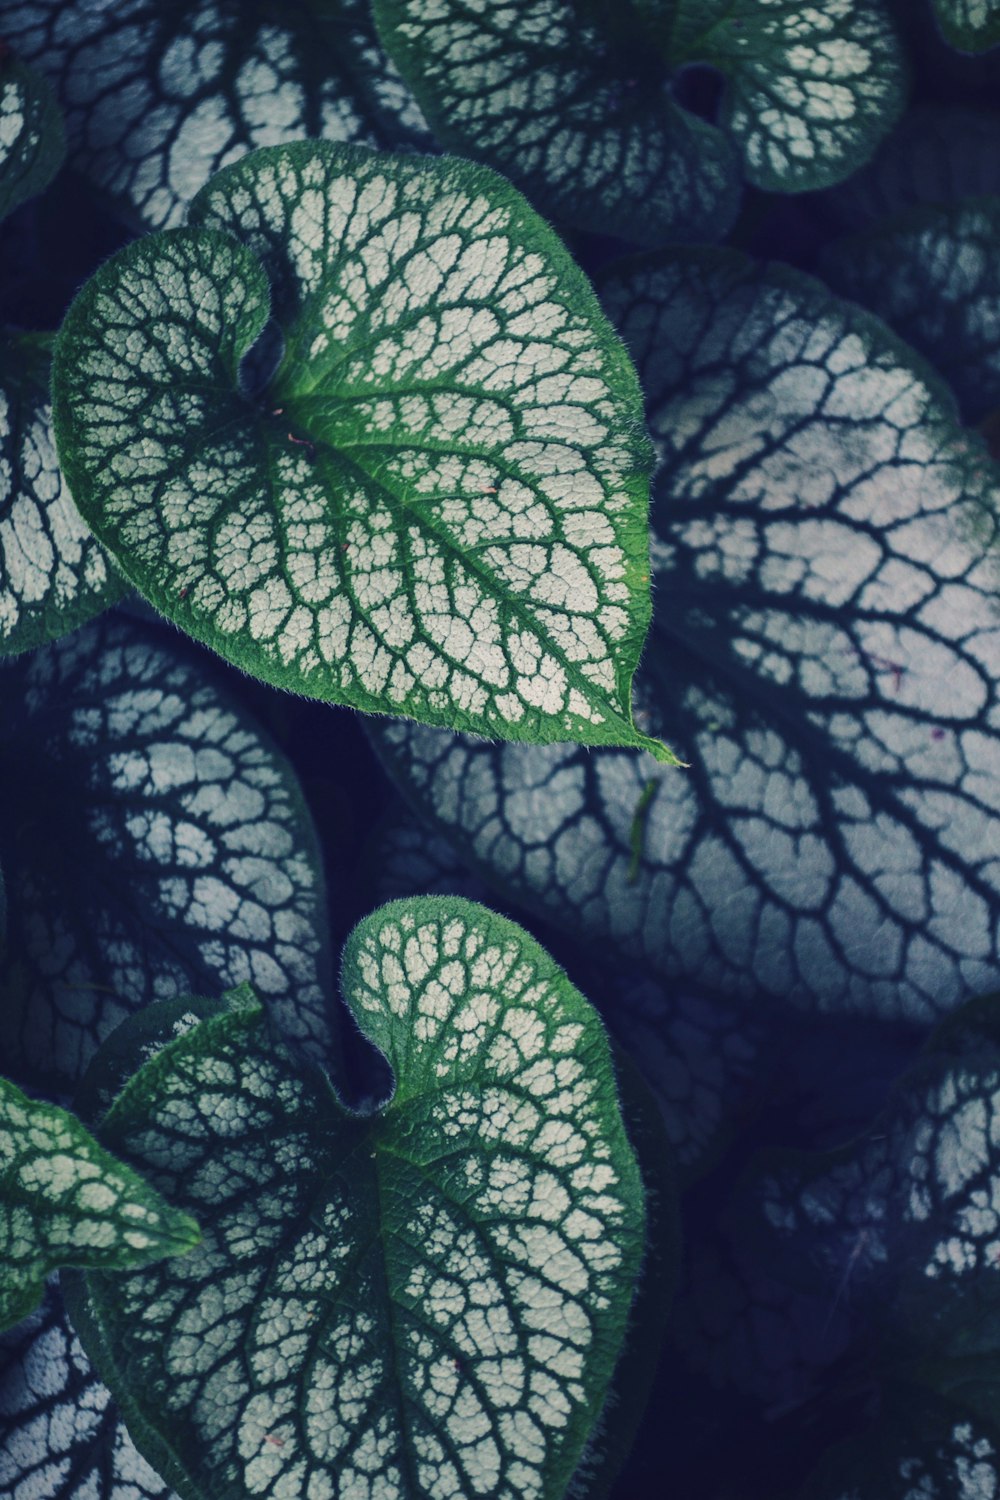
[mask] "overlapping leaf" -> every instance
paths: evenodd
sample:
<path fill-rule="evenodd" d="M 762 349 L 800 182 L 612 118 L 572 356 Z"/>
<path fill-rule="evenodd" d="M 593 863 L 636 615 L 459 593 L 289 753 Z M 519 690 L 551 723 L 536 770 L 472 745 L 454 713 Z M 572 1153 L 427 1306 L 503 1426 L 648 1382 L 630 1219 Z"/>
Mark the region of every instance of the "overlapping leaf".
<path fill-rule="evenodd" d="M 59 169 L 65 153 L 62 119 L 51 90 L 43 77 L 13 56 L 6 46 L 0 58 L 0 219 L 4 218 L 23 202 L 41 192 Z"/>
<path fill-rule="evenodd" d="M 393 775 L 478 871 L 588 942 L 613 943 L 658 971 L 734 995 L 768 994 L 807 1006 L 924 1021 L 998 982 L 1000 728 L 995 489 L 984 451 L 958 430 L 946 395 L 884 328 L 798 275 L 754 267 L 733 254 L 679 251 L 617 274 L 604 289 L 607 304 L 639 366 L 660 458 L 653 513 L 657 613 L 638 698 L 650 730 L 666 724 L 690 771 L 663 771 L 637 753 L 492 746 L 399 724 L 373 731 Z"/>
<path fill-rule="evenodd" d="M 0 1327 L 10 1327 L 33 1310 L 42 1298 L 45 1277 L 55 1268 L 66 1265 L 99 1269 L 130 1269 L 161 1257 L 182 1254 L 199 1241 L 198 1227 L 191 1217 L 170 1207 L 135 1171 L 102 1148 L 75 1116 L 52 1104 L 31 1099 L 6 1080 L 0 1078 Z"/>
<path fill-rule="evenodd" d="M 32 1500 L 177 1500 L 135 1449 L 108 1391 L 97 1378 L 67 1318 L 58 1286 L 54 1281 L 48 1285 L 42 1306 L 14 1329 L 0 1336 L 0 1493 Z"/>
<path fill-rule="evenodd" d="M 45 336 L 0 333 L 0 654 L 21 651 L 67 633 L 120 598 L 126 588 L 114 574 L 106 555 L 89 531 L 72 502 L 59 467 L 52 430 L 48 384 L 50 339 Z"/>
<path fill-rule="evenodd" d="M 582 275 L 550 232 L 507 183 L 465 162 L 385 157 L 347 147 L 305 143 L 254 155 L 210 183 L 193 208 L 196 228 L 167 232 L 129 247 L 99 271 L 72 306 L 57 341 L 53 376 L 58 447 L 78 505 L 121 569 L 162 612 L 253 674 L 314 696 L 520 739 L 642 744 L 671 759 L 632 723 L 630 684 L 648 623 L 647 469 L 652 455 L 638 425 L 642 406 L 633 371 Z M 239 362 L 265 326 L 272 297 L 286 352 L 265 396 L 253 405 L 239 389 Z"/>
<path fill-rule="evenodd" d="M 650 16 L 667 56 L 675 66 L 696 63 L 715 67 L 726 81 L 718 123 L 738 147 L 747 180 L 760 187 L 783 192 L 820 188 L 845 177 L 865 160 L 901 112 L 904 96 L 900 44 L 882 0 L 836 0 L 821 6 L 805 6 L 794 0 L 636 0 L 637 8 Z"/>
<path fill-rule="evenodd" d="M 1000 405 L 1000 197 L 986 197 L 912 210 L 869 231 L 831 245 L 822 260 L 822 275 L 835 289 L 870 308 L 931 361 L 956 392 L 966 419 L 973 423 Z"/>
<path fill-rule="evenodd" d="M 419 100 L 439 139 L 449 148 L 486 160 L 504 172 L 546 213 L 563 221 L 653 244 L 669 237 L 713 238 L 724 234 L 735 216 L 740 197 L 736 154 L 726 136 L 675 102 L 668 69 L 627 5 L 580 7 L 567 0 L 523 0 L 487 10 L 467 0 L 452 0 L 429 9 L 411 0 L 376 0 L 374 8 L 380 34 Z"/>
<path fill-rule="evenodd" d="M 419 146 L 430 144 L 418 109 L 377 42 L 364 0 L 177 0 L 117 0 L 111 5 L 82 0 L 6 0 L 3 13 L 4 37 L 51 80 L 65 113 L 71 163 L 136 221 L 157 228 L 180 222 L 188 203 L 212 174 L 252 148 L 313 136 L 388 145 L 410 141 Z"/>
<path fill-rule="evenodd" d="M 843 177 L 869 155 L 903 106 L 899 47 L 881 0 L 839 0 L 833 5 L 805 8 L 788 0 L 706 6 L 704 0 L 575 6 L 567 0 L 526 0 L 488 9 L 465 0 L 449 0 L 429 8 L 416 0 L 375 0 L 379 29 L 442 141 L 500 167 L 548 212 L 573 223 L 651 243 L 722 236 L 736 208 L 740 157 L 747 180 L 781 192 L 820 187 Z M 684 72 L 693 64 L 715 67 L 726 81 L 719 126 L 683 108 Z"/>
<path fill-rule="evenodd" d="M 0 673 L 0 851 L 8 887 L 9 931 L 0 977 L 0 1049 L 10 1074 L 48 1089 L 72 1086 L 98 1043 L 131 1011 L 151 1000 L 197 989 L 215 994 L 227 985 L 251 978 L 289 1034 L 321 1055 L 329 1043 L 324 896 L 313 831 L 290 768 L 197 663 L 156 630 L 108 616 L 59 643 L 19 660 Z"/>
<path fill-rule="evenodd" d="M 963 51 L 980 52 L 1000 44 L 1000 6 L 996 0 L 933 0 L 934 11 L 943 36 L 951 45 Z"/>
<path fill-rule="evenodd" d="M 198 1210 L 204 1245 L 168 1270 L 110 1279 L 90 1275 L 72 1313 L 149 1458 L 188 1494 L 221 1500 L 246 1493 L 346 1496 L 372 1489 L 381 1496 L 562 1494 L 612 1372 L 642 1251 L 643 1211 L 639 1175 L 621 1123 L 609 1053 L 596 1016 L 542 950 L 513 924 L 459 899 L 429 899 L 387 906 L 355 930 L 345 956 L 346 996 L 362 1028 L 390 1059 L 396 1091 L 377 1117 L 350 1116 L 320 1074 L 311 1075 L 272 1037 L 253 998 L 235 991 L 214 1015 L 155 1053 L 131 1079 L 101 1124 L 100 1137 Z M 127 1023 L 139 1056 L 157 1027 L 157 1007 Z"/>

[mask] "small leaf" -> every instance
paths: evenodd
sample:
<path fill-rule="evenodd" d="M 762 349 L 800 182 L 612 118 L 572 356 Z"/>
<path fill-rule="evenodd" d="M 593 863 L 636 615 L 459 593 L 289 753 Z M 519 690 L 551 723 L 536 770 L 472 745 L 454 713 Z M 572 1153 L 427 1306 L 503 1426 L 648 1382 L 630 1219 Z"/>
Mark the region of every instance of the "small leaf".
<path fill-rule="evenodd" d="M 132 1077 L 101 1125 L 102 1137 L 198 1214 L 204 1242 L 191 1258 L 124 1277 L 89 1276 L 72 1316 L 148 1459 L 188 1496 L 225 1500 L 277 1486 L 285 1497 L 376 1493 L 380 1496 L 562 1495 L 612 1374 L 642 1252 L 644 1215 L 638 1170 L 622 1126 L 607 1043 L 591 1009 L 534 941 L 508 921 L 452 897 L 388 905 L 355 929 L 344 956 L 345 995 L 363 1031 L 389 1056 L 395 1094 L 375 1116 L 349 1115 L 320 1074 L 308 1072 L 270 1035 L 259 1008 L 240 994 L 155 1055 Z M 155 1006 L 127 1024 L 139 1050 L 158 1024 Z"/>
<path fill-rule="evenodd" d="M 431 143 L 415 103 L 379 45 L 364 0 L 247 0 L 233 6 L 224 0 L 117 0 L 108 6 L 87 0 L 4 0 L 3 25 L 5 39 L 52 81 L 65 114 L 71 164 L 136 222 L 156 229 L 181 222 L 187 205 L 212 174 L 251 149 L 312 136 L 385 145 L 408 142 L 426 149 Z"/>
<path fill-rule="evenodd" d="M 305 143 L 255 154 L 213 180 L 193 206 L 194 228 L 163 233 L 128 247 L 99 271 L 73 304 L 57 341 L 53 375 L 58 445 L 78 506 L 126 575 L 160 611 L 229 659 L 267 681 L 324 699 L 520 739 L 642 744 L 667 761 L 672 757 L 631 723 L 630 685 L 648 624 L 647 445 L 635 375 L 583 277 L 551 233 L 507 183 L 465 162 L 386 157 L 346 147 Z M 265 398 L 255 405 L 240 391 L 240 362 L 266 325 L 272 297 L 286 351 Z"/>
<path fill-rule="evenodd" d="M 62 1265 L 122 1270 L 183 1253 L 200 1241 L 196 1221 L 172 1208 L 137 1173 L 102 1149 L 76 1117 L 55 1105 L 30 1099 L 7 1080 L 0 1078 L 0 1327 L 10 1327 L 34 1309 L 42 1298 L 45 1275 Z"/>
<path fill-rule="evenodd" d="M 72 1088 L 99 1042 L 131 1011 L 155 999 L 252 980 L 288 1033 L 319 1056 L 329 1056 L 328 973 L 323 884 L 314 832 L 290 767 L 199 663 L 158 630 L 108 616 L 57 644 L 15 661 L 0 673 L 0 854 L 8 885 L 9 943 L 0 970 L 0 1054 L 9 1073 L 44 1089 Z"/>
<path fill-rule="evenodd" d="M 41 192 L 56 174 L 64 158 L 65 148 L 62 119 L 49 85 L 42 76 L 12 55 L 8 47 L 0 58 L 0 219 L 4 218 L 22 203 Z M 5 12 L 4 27 L 7 31 Z"/>
<path fill-rule="evenodd" d="M 119 600 L 126 586 L 116 577 L 105 554 L 79 515 L 60 472 L 51 425 L 49 394 L 50 336 L 0 333 L 0 654 L 20 652 L 67 633 Z"/>
<path fill-rule="evenodd" d="M 781 193 L 821 188 L 846 177 L 870 156 L 875 146 L 899 116 L 903 107 L 905 78 L 901 46 L 883 0 L 834 0 L 824 5 L 803 6 L 800 0 L 635 0 L 658 27 L 667 54 L 675 66 L 696 62 L 717 68 L 726 81 L 718 123 L 739 149 L 746 179 L 758 187 Z"/>
<path fill-rule="evenodd" d="M 0 1457 L 0 1494 L 31 1500 L 177 1500 L 134 1448 L 108 1391 L 97 1378 L 67 1318 L 56 1279 L 47 1284 L 43 1305 L 15 1328 L 0 1336 Z"/>
<path fill-rule="evenodd" d="M 375 0 L 374 11 L 380 34 L 444 146 L 481 159 L 509 175 L 542 212 L 566 223 L 655 245 L 667 238 L 710 239 L 723 236 L 737 214 L 739 182 L 735 153 L 723 134 L 684 108 L 672 97 L 670 74 L 627 4 L 582 6 L 570 0 L 518 0 L 488 9 L 465 0 L 446 0 L 430 8 L 417 0 Z"/>
<path fill-rule="evenodd" d="M 1000 197 L 985 197 L 915 209 L 829 246 L 820 262 L 823 276 L 834 289 L 871 309 L 934 365 L 955 391 L 967 421 L 973 423 L 1000 405 Z"/>
<path fill-rule="evenodd" d="M 371 735 L 406 794 L 493 886 L 574 935 L 712 993 L 925 1023 L 1000 981 L 1000 871 L 994 853 L 1000 833 L 1000 632 L 997 628 L 997 475 L 978 439 L 960 430 L 946 390 L 879 322 L 832 298 L 812 280 L 726 252 L 678 250 L 609 275 L 604 298 L 639 367 L 660 459 L 652 518 L 657 611 L 637 693 L 638 719 L 650 734 L 667 725 L 691 771 L 668 773 L 637 752 L 491 745 L 401 724 L 374 725 Z M 639 864 L 633 833 L 642 808 Z"/>
<path fill-rule="evenodd" d="M 1000 4 L 995 0 L 933 0 L 934 12 L 943 37 L 952 46 L 962 51 L 973 53 L 981 52 L 1000 45 Z"/>

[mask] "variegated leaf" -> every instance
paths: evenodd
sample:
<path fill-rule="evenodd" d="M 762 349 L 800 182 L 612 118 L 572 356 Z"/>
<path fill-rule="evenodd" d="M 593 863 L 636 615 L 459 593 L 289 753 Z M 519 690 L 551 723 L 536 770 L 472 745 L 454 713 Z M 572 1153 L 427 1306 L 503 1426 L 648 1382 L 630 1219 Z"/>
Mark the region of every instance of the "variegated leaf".
<path fill-rule="evenodd" d="M 946 393 L 884 327 L 797 274 L 754 266 L 734 253 L 678 251 L 611 276 L 604 297 L 639 366 L 660 461 L 653 512 L 657 614 L 639 688 L 640 720 L 651 732 L 668 723 L 690 771 L 663 771 L 637 753 L 490 745 L 400 724 L 373 730 L 392 775 L 480 873 L 587 942 L 611 943 L 661 974 L 729 994 L 926 1022 L 1000 979 L 1000 875 L 995 856 L 1000 827 L 1000 630 L 995 473 L 982 446 L 959 429 Z"/>

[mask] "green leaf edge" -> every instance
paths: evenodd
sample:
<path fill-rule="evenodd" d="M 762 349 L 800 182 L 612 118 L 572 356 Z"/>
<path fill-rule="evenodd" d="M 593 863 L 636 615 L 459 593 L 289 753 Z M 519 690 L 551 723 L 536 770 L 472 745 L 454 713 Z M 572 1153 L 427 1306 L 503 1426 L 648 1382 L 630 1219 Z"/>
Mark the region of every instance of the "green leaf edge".
<path fill-rule="evenodd" d="M 529 735 L 522 730 L 502 737 L 529 743 L 577 742 L 645 749 L 663 764 L 680 767 L 684 764 L 666 744 L 641 732 L 634 723 L 631 688 L 653 616 L 648 561 L 649 490 L 655 451 L 646 429 L 640 384 L 628 352 L 607 318 L 591 284 L 555 232 L 506 178 L 489 168 L 458 157 L 420 158 L 351 144 L 312 140 L 259 149 L 216 174 L 191 202 L 188 225 L 145 236 L 125 246 L 103 264 L 77 294 L 55 338 L 52 365 L 53 425 L 59 459 L 79 511 L 114 561 L 115 569 L 157 612 L 224 659 L 259 680 L 304 696 L 387 716 L 412 718 L 364 691 L 345 697 L 305 688 L 295 667 L 246 661 L 241 652 L 220 649 L 219 641 L 228 639 L 203 622 L 190 603 L 158 584 L 151 588 L 110 539 L 90 497 L 88 480 L 74 441 L 70 375 L 75 341 L 92 322 L 90 311 L 109 283 L 115 287 L 119 271 L 149 253 L 150 244 L 202 237 L 228 249 L 240 263 L 248 285 L 248 312 L 233 333 L 232 401 L 244 401 L 238 387 L 238 365 L 263 330 L 271 310 L 271 288 L 262 262 L 240 239 L 199 224 L 208 197 L 222 181 L 268 161 L 295 161 L 320 156 L 349 170 L 353 163 L 379 156 L 391 163 L 394 172 L 433 175 L 440 163 L 467 175 L 468 192 L 484 192 L 511 213 L 511 232 L 527 229 L 530 244 L 544 254 L 587 317 L 620 385 L 620 403 L 630 408 L 628 439 L 633 465 L 623 484 L 641 515 L 635 518 L 637 535 L 630 548 L 624 538 L 625 579 L 630 591 L 628 637 L 614 657 L 616 692 L 625 709 L 609 699 L 600 703 L 606 722 L 598 727 L 581 720 L 577 732 L 546 724 Z M 456 726 L 454 714 L 415 720 L 499 739 L 496 725 Z M 267 390 L 278 390 L 287 365 L 284 358 Z M 591 702 L 590 683 L 581 677 L 579 686 Z"/>
<path fill-rule="evenodd" d="M 557 1476 L 552 1478 L 543 1500 L 563 1500 L 623 1357 L 628 1328 L 642 1305 L 642 1265 L 649 1252 L 649 1224 L 641 1164 L 623 1123 L 635 1080 L 620 1082 L 610 1041 L 599 1015 L 547 951 L 523 927 L 483 906 L 461 897 L 427 896 L 390 901 L 356 924 L 344 944 L 341 983 L 343 997 L 364 1038 L 381 1052 L 379 1044 L 363 1026 L 350 1000 L 349 981 L 356 968 L 355 954 L 368 931 L 397 911 L 439 919 L 451 911 L 489 920 L 490 936 L 515 940 L 537 962 L 543 977 L 554 979 L 573 1002 L 573 1008 L 602 1058 L 617 1106 L 612 1126 L 626 1150 L 619 1166 L 629 1166 L 632 1182 L 628 1197 L 640 1207 L 643 1233 L 642 1245 L 625 1248 L 622 1275 L 632 1278 L 632 1301 L 623 1309 L 612 1359 L 602 1358 L 603 1381 L 598 1395 L 576 1413 L 570 1426 L 574 1441 L 563 1443 L 563 1459 Z M 89 1293 L 86 1272 L 72 1270 L 60 1278 L 69 1320 L 121 1411 L 136 1448 L 182 1500 L 209 1500 L 205 1492 L 194 1485 L 165 1436 L 150 1426 L 133 1399 L 127 1372 L 117 1365 L 103 1322 Z M 215 1028 L 233 1018 L 249 1029 L 262 1023 L 271 1031 L 270 1018 L 248 983 L 225 992 L 220 1000 L 176 999 L 151 1004 L 124 1021 L 111 1037 L 119 1071 L 129 1042 L 146 1032 L 162 1041 L 162 1028 L 187 1009 L 200 1011 L 199 1028 Z M 679 1240 L 676 1213 L 664 1227 L 661 1264 L 651 1278 L 659 1302 L 664 1287 L 675 1287 L 679 1271 Z M 142 1087 L 142 1068 L 166 1066 L 161 1060 L 186 1039 L 182 1036 L 161 1045 L 149 1062 L 133 1072 L 102 1119 L 105 1123 L 119 1101 Z M 592 1495 L 588 1489 L 587 1500 L 605 1500 L 624 1454 L 613 1437 L 608 1459 L 599 1465 Z M 85 1108 L 99 1109 L 97 1086 L 108 1061 L 101 1048 L 92 1060 L 80 1089 Z M 366 1118 L 349 1108 L 316 1065 L 303 1059 L 303 1071 L 321 1076 L 347 1122 Z M 376 1120 L 387 1115 L 396 1096 L 395 1078 L 391 1094 L 374 1116 Z M 643 1128 L 653 1125 L 645 1105 Z M 629 1413 L 622 1440 L 633 1425 Z M 649 1351 L 635 1362 L 642 1368 Z M 636 1428 L 642 1410 L 635 1413 Z"/>
<path fill-rule="evenodd" d="M 35 107 L 40 138 L 33 157 L 23 164 L 19 182 L 9 197 L 4 190 L 4 172 L 0 168 L 0 220 L 5 219 L 25 203 L 42 193 L 56 175 L 65 161 L 67 149 L 64 120 L 53 88 L 45 74 L 13 55 L 0 60 L 0 86 L 12 78 L 20 85 L 29 106 Z"/>
<path fill-rule="evenodd" d="M 78 1149 L 87 1151 L 90 1159 L 96 1158 L 100 1166 L 112 1168 L 120 1178 L 131 1179 L 131 1189 L 149 1198 L 166 1221 L 158 1243 L 141 1252 L 121 1246 L 119 1260 L 107 1262 L 100 1268 L 105 1271 L 134 1269 L 162 1259 L 187 1253 L 201 1243 L 201 1231 L 195 1220 L 188 1214 L 172 1208 L 135 1168 L 116 1157 L 94 1137 L 83 1122 L 72 1112 L 48 1101 L 28 1096 L 10 1080 L 0 1077 L 0 1112 L 6 1099 L 31 1115 L 43 1115 L 68 1125 Z M 0 1317 L 0 1331 L 14 1326 L 35 1309 L 43 1298 L 45 1277 L 61 1267 L 71 1268 L 86 1266 L 86 1259 L 53 1257 L 44 1243 L 40 1241 L 36 1261 L 44 1268 L 34 1280 L 30 1274 L 23 1279 L 22 1290 L 18 1293 L 16 1276 L 10 1294 L 9 1311 Z M 30 1194 L 18 1193 L 9 1197 L 4 1184 L 5 1174 L 0 1174 L 0 1187 L 4 1187 L 4 1205 L 16 1203 L 18 1197 L 27 1198 L 30 1206 Z"/>

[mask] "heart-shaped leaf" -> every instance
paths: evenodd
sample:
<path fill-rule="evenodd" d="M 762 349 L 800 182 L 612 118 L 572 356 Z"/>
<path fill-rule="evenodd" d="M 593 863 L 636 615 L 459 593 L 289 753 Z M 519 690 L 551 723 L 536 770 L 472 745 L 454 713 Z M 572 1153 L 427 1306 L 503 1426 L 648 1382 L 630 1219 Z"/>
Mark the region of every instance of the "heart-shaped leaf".
<path fill-rule="evenodd" d="M 545 211 L 572 223 L 657 244 L 668 238 L 713 238 L 725 233 L 737 203 L 738 155 L 748 181 L 784 192 L 821 187 L 842 178 L 867 157 L 898 115 L 904 100 L 899 46 L 881 0 L 850 0 L 805 9 L 794 0 L 712 0 L 656 0 L 578 5 L 569 0 L 524 0 L 488 9 L 465 0 L 443 0 L 430 8 L 419 0 L 374 0 L 379 31 L 442 141 L 506 171 Z M 693 63 L 717 69 L 725 81 L 719 126 L 684 107 L 685 76 Z"/>
<path fill-rule="evenodd" d="M 288 1033 L 322 1057 L 330 1044 L 324 893 L 314 833 L 290 767 L 209 675 L 157 629 L 108 616 L 59 643 L 18 660 L 0 673 L 0 853 L 8 883 L 9 939 L 0 972 L 0 1049 L 7 1071 L 46 1090 L 73 1087 L 95 1047 L 130 1011 L 152 1000 L 252 979 Z"/>
<path fill-rule="evenodd" d="M 904 100 L 904 74 L 899 43 L 883 0 L 837 0 L 827 5 L 803 6 L 799 0 L 635 0 L 638 9 L 648 15 L 666 54 L 676 68 L 691 63 L 712 66 L 726 79 L 718 123 L 738 148 L 747 180 L 762 188 L 782 192 L 821 188 L 846 177 L 865 160 L 900 114 Z"/>
<path fill-rule="evenodd" d="M 933 0 L 933 7 L 942 35 L 951 46 L 966 52 L 981 52 L 1000 44 L 1000 4 L 995 0 Z"/>
<path fill-rule="evenodd" d="M 51 425 L 49 393 L 50 337 L 0 332 L 0 654 L 28 649 L 72 630 L 119 599 L 126 589 L 113 573 L 108 560 L 74 506 L 59 467 Z"/>
<path fill-rule="evenodd" d="M 660 457 L 653 515 L 657 613 L 639 692 L 640 718 L 651 730 L 668 723 L 691 770 L 665 772 L 639 753 L 490 745 L 397 723 L 372 730 L 391 773 L 476 870 L 584 941 L 615 945 L 660 973 L 734 995 L 767 994 L 784 1003 L 925 1021 L 1000 981 L 997 839 L 1000 834 L 1000 678 L 994 473 L 981 447 L 958 429 L 946 393 L 884 327 L 797 274 L 754 266 L 734 253 L 680 250 L 613 275 L 604 297 L 639 366 Z"/>
<path fill-rule="evenodd" d="M 822 274 L 834 289 L 870 308 L 931 362 L 955 390 L 967 421 L 974 422 L 1000 405 L 1000 197 L 985 197 L 914 209 L 830 246 L 822 258 Z"/>
<path fill-rule="evenodd" d="M 134 221 L 157 228 L 181 222 L 188 203 L 212 174 L 252 148 L 314 136 L 387 145 L 410 141 L 421 148 L 431 144 L 418 109 L 379 44 L 364 0 L 239 0 L 118 0 L 112 5 L 83 0 L 4 0 L 4 37 L 53 82 L 65 114 L 71 163 Z"/>
<path fill-rule="evenodd" d="M 174 1209 L 132 1169 L 99 1145 L 75 1116 L 54 1105 L 29 1098 L 8 1081 L 0 1077 L 0 1327 L 9 1327 L 32 1311 L 42 1299 L 45 1275 L 62 1265 L 121 1270 L 183 1253 L 198 1243 L 200 1237 L 196 1221 Z"/>
<path fill-rule="evenodd" d="M 62 119 L 51 90 L 45 79 L 11 54 L 8 46 L 0 57 L 0 219 L 4 218 L 23 202 L 41 192 L 58 171 L 66 153 Z"/>
<path fill-rule="evenodd" d="M 326 699 L 520 739 L 642 744 L 671 759 L 632 724 L 630 686 L 648 623 L 647 446 L 635 376 L 583 277 L 551 233 L 507 183 L 465 162 L 385 157 L 345 146 L 304 143 L 255 154 L 212 181 L 193 207 L 196 228 L 166 232 L 128 247 L 99 271 L 73 304 L 57 340 L 53 376 L 59 451 L 80 509 L 127 576 L 158 609 L 228 658 L 268 681 Z M 264 398 L 254 403 L 240 390 L 239 364 L 267 322 L 271 291 L 286 352 Z"/>
<path fill-rule="evenodd" d="M 736 154 L 725 136 L 672 98 L 670 69 L 659 59 L 630 4 L 581 6 L 570 0 L 523 0 L 487 9 L 466 0 L 448 0 L 429 8 L 417 0 L 375 0 L 374 11 L 383 42 L 398 64 L 440 140 L 450 149 L 486 160 L 504 172 L 546 213 L 563 222 L 652 244 L 668 238 L 709 239 L 723 236 L 735 217 L 740 199 Z"/>
<path fill-rule="evenodd" d="M 136 1450 L 106 1388 L 97 1378 L 68 1320 L 58 1286 L 54 1280 L 47 1286 L 43 1306 L 0 1339 L 0 1493 L 29 1500 L 177 1500 Z"/>
<path fill-rule="evenodd" d="M 388 905 L 356 929 L 345 952 L 345 991 L 355 1018 L 393 1066 L 396 1092 L 377 1115 L 347 1113 L 322 1075 L 309 1073 L 270 1033 L 260 1009 L 244 991 L 233 992 L 214 1014 L 154 1054 L 130 1080 L 101 1124 L 98 1135 L 198 1213 L 204 1244 L 168 1271 L 86 1279 L 86 1296 L 75 1295 L 72 1316 L 148 1459 L 188 1496 L 234 1497 L 277 1486 L 285 1497 L 377 1493 L 381 1496 L 562 1494 L 612 1374 L 642 1252 L 644 1215 L 638 1170 L 622 1126 L 607 1045 L 595 1014 L 533 940 L 506 920 L 452 897 Z M 158 1021 L 155 1006 L 127 1023 L 139 1057 Z"/>

